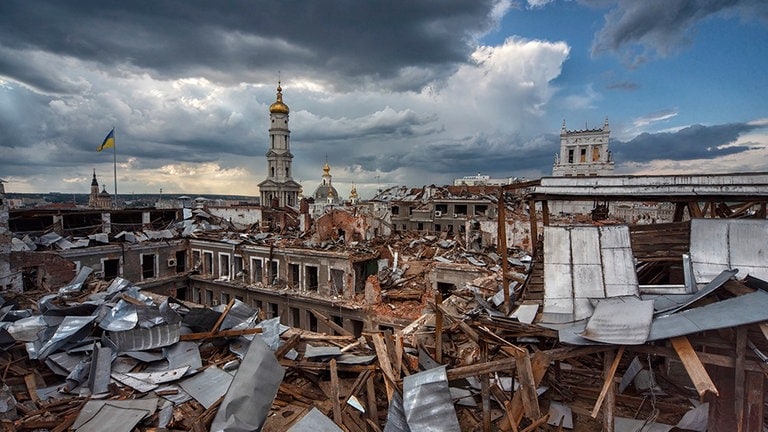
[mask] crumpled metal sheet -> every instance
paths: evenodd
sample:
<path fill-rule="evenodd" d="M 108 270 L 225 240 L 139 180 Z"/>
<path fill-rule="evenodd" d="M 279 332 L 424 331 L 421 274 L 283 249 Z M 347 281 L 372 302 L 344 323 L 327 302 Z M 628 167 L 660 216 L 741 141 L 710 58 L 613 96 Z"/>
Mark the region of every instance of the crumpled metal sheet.
<path fill-rule="evenodd" d="M 751 293 L 723 300 L 703 306 L 654 319 L 648 339 L 650 341 L 658 340 L 710 330 L 744 325 L 768 320 L 768 293 L 759 290 Z"/>
<path fill-rule="evenodd" d="M 279 317 L 275 317 L 260 322 L 256 327 L 258 328 L 262 328 L 263 332 L 259 336 L 270 348 L 273 351 L 277 350 L 281 344 L 280 334 L 281 334 L 289 329 L 289 327 L 282 325 Z"/>
<path fill-rule="evenodd" d="M 242 301 L 235 299 L 233 305 L 230 309 L 222 322 L 220 329 L 223 330 L 231 329 L 246 323 L 253 317 L 256 315 L 256 311 Z M 227 305 L 222 304 L 213 308 L 214 311 L 219 312 L 223 312 Z"/>
<path fill-rule="evenodd" d="M 89 325 L 95 320 L 94 316 L 69 316 L 64 318 L 63 322 L 59 325 L 52 337 L 43 343 L 35 353 L 33 358 L 30 352 L 30 358 L 43 360 L 49 355 L 66 344 L 71 339 L 82 339 L 86 334 L 90 333 L 91 329 Z"/>
<path fill-rule="evenodd" d="M 409 428 L 416 431 L 455 432 L 461 431 L 451 396 L 447 378 L 446 366 L 443 366 L 405 377 L 403 381 L 403 408 Z"/>
<path fill-rule="evenodd" d="M 19 319 L 6 328 L 16 341 L 31 342 L 37 340 L 39 332 L 47 326 L 41 315 L 37 315 L 26 318 Z"/>
<path fill-rule="evenodd" d="M 724 270 L 711 281 L 683 303 L 677 306 L 657 311 L 656 314 L 671 314 L 681 310 L 713 292 L 719 288 L 729 280 L 735 276 L 739 271 L 738 269 L 731 269 L 729 270 Z"/>
<path fill-rule="evenodd" d="M 82 266 L 80 270 L 76 276 L 69 284 L 62 287 L 58 290 L 58 294 L 65 294 L 69 293 L 78 292 L 82 289 L 82 285 L 88 277 L 93 271 L 90 267 Z"/>
<path fill-rule="evenodd" d="M 271 349 L 259 338 L 254 338 L 236 374 L 235 378 L 227 392 L 219 408 L 211 426 L 210 431 L 234 432 L 260 430 L 269 412 L 285 373 L 284 368 L 280 365 Z"/>
<path fill-rule="evenodd" d="M 309 412 L 305 414 L 302 418 L 291 426 L 288 430 L 288 432 L 343 432 L 343 430 L 336 425 L 333 421 L 321 412 L 317 407 L 313 407 Z"/>
<path fill-rule="evenodd" d="M 412 432 L 408 425 L 403 407 L 403 403 L 402 396 L 395 390 L 389 404 L 386 422 L 383 432 Z"/>
<path fill-rule="evenodd" d="M 39 244 L 45 246 L 49 246 L 55 243 L 61 239 L 62 239 L 62 236 L 54 232 L 50 232 L 40 236 L 37 240 L 37 244 Z"/>
<path fill-rule="evenodd" d="M 732 327 L 764 321 L 768 321 L 768 293 L 759 290 L 751 293 L 723 300 L 703 306 L 656 318 L 652 321 L 651 328 L 647 341 L 659 340 L 696 333 L 703 331 Z M 576 345 L 591 345 L 599 343 L 578 336 L 585 327 L 586 322 L 582 321 L 573 325 L 558 329 L 558 336 L 561 343 Z"/>
<path fill-rule="evenodd" d="M 190 341 L 181 341 L 163 349 L 163 353 L 168 362 L 168 369 L 174 369 L 186 366 L 190 369 L 185 373 L 188 375 L 196 371 L 202 367 L 202 360 L 201 358 L 198 344 Z"/>
<path fill-rule="evenodd" d="M 109 311 L 99 323 L 99 327 L 108 331 L 126 331 L 135 328 L 138 323 L 139 319 L 137 307 L 133 304 L 120 299 Z"/>
<path fill-rule="evenodd" d="M 619 345 L 637 345 L 645 343 L 648 337 L 653 317 L 653 300 L 641 300 L 635 297 L 614 297 L 599 300 L 593 314 L 588 320 L 584 331 L 579 335 L 593 341 Z"/>

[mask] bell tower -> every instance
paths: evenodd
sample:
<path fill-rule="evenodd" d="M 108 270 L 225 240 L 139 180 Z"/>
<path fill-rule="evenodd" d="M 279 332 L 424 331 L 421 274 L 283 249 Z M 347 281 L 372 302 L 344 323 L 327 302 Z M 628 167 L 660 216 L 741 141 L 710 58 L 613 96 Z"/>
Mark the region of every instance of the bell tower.
<path fill-rule="evenodd" d="M 290 150 L 290 131 L 288 126 L 289 116 L 289 107 L 283 102 L 282 87 L 278 82 L 276 100 L 270 107 L 269 149 L 266 154 L 267 162 L 267 178 L 259 184 L 261 206 L 271 206 L 276 199 L 279 207 L 298 205 L 298 197 L 301 186 L 292 179 L 291 163 L 293 156 Z"/>

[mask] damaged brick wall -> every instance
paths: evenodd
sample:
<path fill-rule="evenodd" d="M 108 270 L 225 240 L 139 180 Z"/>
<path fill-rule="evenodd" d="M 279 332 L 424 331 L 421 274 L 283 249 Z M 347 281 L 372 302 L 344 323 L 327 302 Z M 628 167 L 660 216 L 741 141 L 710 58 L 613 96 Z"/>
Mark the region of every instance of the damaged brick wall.
<path fill-rule="evenodd" d="M 39 284 L 42 286 L 31 287 L 27 284 L 26 290 L 33 289 L 52 289 L 66 285 L 74 278 L 76 266 L 74 262 L 60 256 L 54 252 L 40 252 L 23 251 L 19 252 L 11 252 L 10 257 L 10 262 L 11 272 L 21 276 L 25 274 L 30 275 L 34 274 L 34 280 L 27 281 L 27 283 Z"/>
<path fill-rule="evenodd" d="M 364 216 L 353 214 L 346 211 L 336 210 L 331 211 L 318 218 L 316 224 L 316 241 L 335 241 L 339 239 L 343 233 L 345 242 L 365 240 L 369 224 Z"/>

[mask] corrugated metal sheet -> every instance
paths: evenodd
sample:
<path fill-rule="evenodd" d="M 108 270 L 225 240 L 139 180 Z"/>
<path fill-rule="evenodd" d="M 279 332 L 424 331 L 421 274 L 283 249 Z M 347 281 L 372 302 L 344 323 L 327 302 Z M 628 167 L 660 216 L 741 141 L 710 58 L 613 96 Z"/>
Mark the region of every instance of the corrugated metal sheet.
<path fill-rule="evenodd" d="M 142 328 L 137 328 L 129 331 L 111 332 L 107 332 L 106 337 L 116 345 L 118 352 L 122 353 L 134 351 L 140 351 L 163 347 L 170 345 L 179 341 L 180 329 L 180 324 L 171 324 L 169 325 L 160 325 L 148 329 Z"/>

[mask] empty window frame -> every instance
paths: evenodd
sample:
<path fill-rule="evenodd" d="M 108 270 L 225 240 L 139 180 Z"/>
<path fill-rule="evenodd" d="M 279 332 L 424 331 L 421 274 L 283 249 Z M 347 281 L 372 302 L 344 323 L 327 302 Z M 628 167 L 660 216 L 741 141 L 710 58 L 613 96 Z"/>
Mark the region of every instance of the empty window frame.
<path fill-rule="evenodd" d="M 219 277 L 229 279 L 230 273 L 230 254 L 226 253 L 221 253 L 221 251 L 218 255 L 219 259 Z"/>
<path fill-rule="evenodd" d="M 310 266 L 308 264 L 305 268 L 306 286 L 305 285 L 306 290 L 313 291 L 318 291 L 319 287 L 319 268 L 315 266 Z"/>
<path fill-rule="evenodd" d="M 253 257 L 251 259 L 251 274 L 252 272 L 251 279 L 252 283 L 263 283 L 263 276 L 262 259 Z"/>
<path fill-rule="evenodd" d="M 157 255 L 153 254 L 142 254 L 141 256 L 142 276 L 142 280 L 154 278 L 156 277 L 157 265 Z"/>

